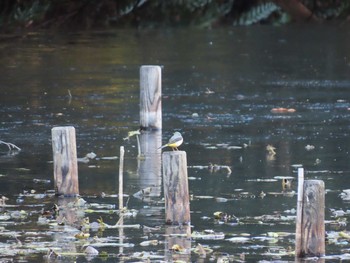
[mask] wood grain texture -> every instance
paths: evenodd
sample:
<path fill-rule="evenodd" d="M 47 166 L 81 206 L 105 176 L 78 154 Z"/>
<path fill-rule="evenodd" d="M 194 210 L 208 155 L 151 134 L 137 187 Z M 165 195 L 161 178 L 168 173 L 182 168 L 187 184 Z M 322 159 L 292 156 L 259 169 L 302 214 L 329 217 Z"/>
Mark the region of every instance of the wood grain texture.
<path fill-rule="evenodd" d="M 74 196 L 79 194 L 78 170 L 77 159 L 76 143 L 75 128 L 71 126 L 65 127 L 56 127 L 52 129 L 52 142 L 54 170 L 54 176 L 56 195 Z"/>
<path fill-rule="evenodd" d="M 297 210 L 296 225 L 295 246 L 296 255 L 300 255 L 301 254 L 302 244 L 302 230 L 301 232 L 302 222 L 303 203 L 304 187 L 304 168 L 298 168 L 298 181 Z"/>
<path fill-rule="evenodd" d="M 182 151 L 169 151 L 167 152 L 163 152 L 163 183 L 164 187 L 165 209 L 166 224 L 190 224 L 190 215 L 189 192 L 188 186 L 187 163 L 187 159 L 186 152 Z"/>
<path fill-rule="evenodd" d="M 155 130 L 162 129 L 162 118 L 161 89 L 161 68 L 158 66 L 153 66 L 145 65 L 140 68 L 140 125 L 141 129 L 146 129 Z"/>
<path fill-rule="evenodd" d="M 325 255 L 325 226 L 324 222 L 325 216 L 325 191 L 324 182 L 320 180 L 307 180 L 304 181 L 302 217 L 301 228 L 301 250 L 296 252 L 298 257 L 313 256 L 320 257 Z"/>

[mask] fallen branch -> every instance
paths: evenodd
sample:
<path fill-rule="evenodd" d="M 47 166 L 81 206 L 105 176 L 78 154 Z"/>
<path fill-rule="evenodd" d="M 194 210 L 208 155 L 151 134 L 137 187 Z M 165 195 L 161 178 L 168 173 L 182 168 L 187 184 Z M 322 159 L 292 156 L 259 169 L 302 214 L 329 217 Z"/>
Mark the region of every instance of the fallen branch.
<path fill-rule="evenodd" d="M 21 150 L 19 147 L 12 143 L 8 143 L 0 140 L 0 144 L 5 144 L 9 149 L 9 151 L 14 150 L 22 151 Z"/>

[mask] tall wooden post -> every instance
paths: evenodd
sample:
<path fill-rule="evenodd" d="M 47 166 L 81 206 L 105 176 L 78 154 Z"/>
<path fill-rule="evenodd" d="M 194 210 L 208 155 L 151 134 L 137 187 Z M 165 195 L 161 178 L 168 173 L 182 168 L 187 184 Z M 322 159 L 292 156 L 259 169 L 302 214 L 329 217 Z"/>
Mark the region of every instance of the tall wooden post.
<path fill-rule="evenodd" d="M 190 224 L 190 216 L 189 193 L 188 185 L 187 164 L 187 159 L 185 151 L 167 151 L 162 153 L 163 161 L 163 180 L 164 188 L 165 206 L 165 210 L 166 224 Z"/>
<path fill-rule="evenodd" d="M 119 205 L 119 209 L 120 215 L 123 211 L 124 206 L 123 203 L 123 179 L 124 161 L 124 146 L 120 146 L 120 154 L 119 171 L 119 189 L 118 193 Z"/>
<path fill-rule="evenodd" d="M 157 130 L 162 129 L 162 122 L 161 87 L 161 68 L 158 66 L 153 66 L 145 65 L 140 68 L 140 125 L 141 129 L 148 130 Z"/>
<path fill-rule="evenodd" d="M 71 126 L 65 127 L 56 127 L 52 129 L 52 145 L 53 153 L 54 171 L 54 175 L 55 187 L 56 195 L 73 196 L 79 194 L 78 169 L 77 160 L 76 141 L 75 128 Z"/>
<path fill-rule="evenodd" d="M 298 208 L 297 215 L 296 240 L 296 257 L 300 258 L 308 256 L 315 257 L 313 256 L 320 257 L 325 255 L 325 225 L 324 221 L 325 215 L 325 197 L 324 182 L 321 180 L 305 180 L 303 187 L 302 205 L 301 212 Z"/>

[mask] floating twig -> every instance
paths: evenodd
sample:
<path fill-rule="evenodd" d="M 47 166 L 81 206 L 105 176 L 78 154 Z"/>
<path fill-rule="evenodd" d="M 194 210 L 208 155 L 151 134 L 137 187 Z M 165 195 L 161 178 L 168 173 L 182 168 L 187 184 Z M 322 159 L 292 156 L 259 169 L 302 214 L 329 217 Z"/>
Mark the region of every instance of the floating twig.
<path fill-rule="evenodd" d="M 137 140 L 138 156 L 138 158 L 141 158 L 141 148 L 140 144 L 139 135 L 141 134 L 140 131 L 141 130 L 137 130 L 133 131 L 129 131 L 128 133 L 128 136 L 122 139 L 124 140 L 128 140 L 131 138 L 129 137 L 136 136 Z"/>
<path fill-rule="evenodd" d="M 20 148 L 14 144 L 12 143 L 8 143 L 1 140 L 0 139 L 0 144 L 2 144 L 6 145 L 9 149 L 9 151 L 14 150 L 22 151 L 21 150 L 21 148 Z"/>
<path fill-rule="evenodd" d="M 229 176 L 232 172 L 230 166 L 224 165 L 219 165 L 210 163 L 209 165 L 205 166 L 200 165 L 192 166 L 188 166 L 188 168 L 199 169 L 208 169 L 211 173 L 215 173 L 221 170 L 222 172 L 222 170 L 226 171 Z"/>

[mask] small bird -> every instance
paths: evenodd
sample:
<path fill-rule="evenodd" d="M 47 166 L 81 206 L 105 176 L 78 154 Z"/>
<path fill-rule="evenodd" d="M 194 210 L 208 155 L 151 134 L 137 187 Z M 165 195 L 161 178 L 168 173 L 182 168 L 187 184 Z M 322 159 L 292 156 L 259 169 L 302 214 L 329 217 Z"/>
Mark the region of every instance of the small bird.
<path fill-rule="evenodd" d="M 166 147 L 170 147 L 174 150 L 178 150 L 177 146 L 178 148 L 183 142 L 183 138 L 180 132 L 175 132 L 171 138 L 170 138 L 168 143 L 158 148 L 159 149 L 165 148 Z"/>

